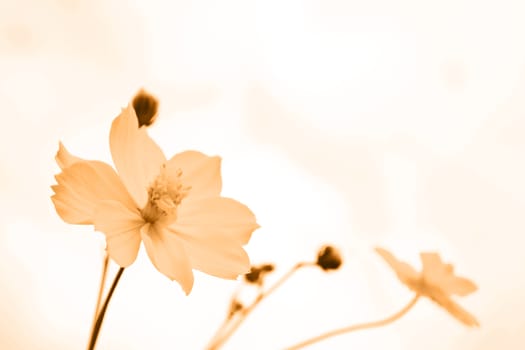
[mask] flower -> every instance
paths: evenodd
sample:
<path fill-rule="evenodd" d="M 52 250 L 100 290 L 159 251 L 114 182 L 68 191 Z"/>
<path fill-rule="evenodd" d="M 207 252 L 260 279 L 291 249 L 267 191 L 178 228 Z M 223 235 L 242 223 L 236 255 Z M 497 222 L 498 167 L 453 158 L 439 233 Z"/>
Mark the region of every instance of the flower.
<path fill-rule="evenodd" d="M 130 103 L 112 123 L 110 134 L 110 149 L 117 172 L 109 165 L 101 161 L 85 160 L 71 155 L 60 142 L 56 160 L 62 172 L 55 176 L 58 185 L 51 186 L 54 192 L 52 200 L 59 216 L 66 222 L 72 224 L 92 224 L 96 230 L 105 234 L 108 254 L 120 267 L 127 267 L 135 261 L 142 241 L 151 261 L 160 272 L 179 283 L 186 294 L 190 294 L 194 279 L 192 268 L 211 275 L 231 280 L 250 271 L 250 260 L 242 246 L 248 242 L 254 230 L 259 227 L 253 214 L 248 207 L 234 200 L 220 196 L 222 184 L 220 171 L 221 157 L 210 157 L 196 151 L 188 151 L 177 154 L 168 160 L 160 148 L 148 135 L 145 127 L 139 128 L 135 111 Z"/>
<path fill-rule="evenodd" d="M 396 259 L 391 253 L 384 249 L 380 248 L 376 248 L 376 252 L 381 255 L 390 266 L 396 273 L 399 280 L 415 292 L 429 298 L 445 309 L 453 316 L 467 326 L 480 326 L 476 318 L 452 300 L 451 295 L 465 296 L 477 290 L 477 286 L 471 281 L 462 277 L 455 276 L 452 265 L 443 263 L 438 253 L 430 252 L 422 252 L 420 255 L 422 263 L 422 270 L 419 274 L 409 265 Z"/>

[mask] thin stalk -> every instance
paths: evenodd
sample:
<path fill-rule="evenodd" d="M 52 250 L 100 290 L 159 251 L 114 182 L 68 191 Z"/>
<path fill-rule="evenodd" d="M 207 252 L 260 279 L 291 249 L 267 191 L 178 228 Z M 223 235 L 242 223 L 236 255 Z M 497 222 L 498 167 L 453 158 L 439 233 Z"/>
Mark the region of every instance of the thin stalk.
<path fill-rule="evenodd" d="M 100 307 L 102 300 L 103 293 L 106 282 L 107 272 L 109 264 L 109 256 L 105 250 L 104 254 L 104 258 L 101 277 L 98 294 L 93 317 L 90 332 L 90 336 L 91 338 L 93 332 Z"/>
<path fill-rule="evenodd" d="M 102 324 L 108 306 L 114 291 L 117 285 L 124 270 L 122 266 L 117 273 L 102 307 L 97 317 L 94 328 L 89 341 L 88 350 L 94 350 L 96 343 Z"/>
<path fill-rule="evenodd" d="M 227 341 L 245 320 L 246 318 L 259 304 L 263 300 L 274 292 L 298 270 L 306 266 L 316 266 L 316 264 L 312 262 L 300 262 L 295 265 L 275 283 L 265 291 L 262 291 L 255 299 L 252 303 L 241 310 L 236 318 L 228 318 L 219 329 L 213 338 L 211 345 L 208 346 L 207 350 L 217 350 Z M 223 336 L 219 336 L 221 332 Z"/>
<path fill-rule="evenodd" d="M 237 299 L 241 289 L 241 285 L 239 285 L 236 290 L 233 294 L 230 301 L 230 309 L 227 315 L 223 321 L 210 340 L 207 346 L 207 349 L 211 349 L 211 346 L 221 337 L 228 327 L 233 319 L 238 315 L 239 310 L 233 311 L 232 313 L 231 306 L 233 303 L 238 302 Z"/>
<path fill-rule="evenodd" d="M 421 295 L 416 294 L 407 305 L 400 310 L 394 314 L 384 319 L 367 323 L 358 324 L 330 331 L 309 339 L 303 341 L 285 349 L 286 350 L 295 350 L 303 348 L 331 337 L 337 336 L 342 334 L 360 330 L 374 328 L 384 326 L 389 324 L 397 320 L 407 313 L 416 303 Z"/>

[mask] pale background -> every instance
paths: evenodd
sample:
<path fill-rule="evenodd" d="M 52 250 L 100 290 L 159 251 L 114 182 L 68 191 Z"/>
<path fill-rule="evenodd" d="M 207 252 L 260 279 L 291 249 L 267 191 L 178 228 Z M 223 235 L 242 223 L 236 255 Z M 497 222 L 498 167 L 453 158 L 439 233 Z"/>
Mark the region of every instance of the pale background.
<path fill-rule="evenodd" d="M 168 155 L 190 148 L 223 156 L 224 194 L 248 204 L 257 215 L 260 226 L 247 248 L 254 262 L 276 262 L 279 274 L 298 261 L 313 258 L 318 247 L 328 241 L 340 246 L 346 263 L 340 272 L 302 271 L 257 310 L 224 349 L 278 349 L 335 327 L 382 318 L 402 307 L 412 296 L 372 250 L 377 244 L 392 250 L 398 257 L 416 264 L 420 250 L 437 250 L 463 274 L 477 282 L 480 291 L 459 302 L 479 318 L 481 329 L 468 329 L 426 299 L 400 321 L 388 327 L 334 338 L 310 349 L 523 349 L 525 342 L 525 238 L 525 161 L 525 8 L 522 1 L 261 0 L 205 1 L 0 0 L 0 281 L 0 349 L 85 349 L 101 265 L 102 236 L 89 227 L 67 225 L 57 216 L 49 198 L 57 169 L 53 159 L 60 139 L 78 156 L 110 161 L 108 137 L 110 122 L 141 86 L 160 98 L 160 116 L 150 133 Z M 97 349 L 202 349 L 226 312 L 227 301 L 236 284 L 197 273 L 194 290 L 189 297 L 155 269 L 142 251 L 137 262 L 126 271 L 110 306 Z"/>

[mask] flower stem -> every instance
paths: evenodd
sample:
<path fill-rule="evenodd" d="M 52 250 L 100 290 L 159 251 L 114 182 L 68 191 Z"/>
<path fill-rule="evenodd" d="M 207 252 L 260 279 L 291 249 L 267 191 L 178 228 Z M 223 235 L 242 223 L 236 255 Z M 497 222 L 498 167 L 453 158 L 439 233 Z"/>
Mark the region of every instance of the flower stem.
<path fill-rule="evenodd" d="M 407 305 L 406 305 L 400 310 L 394 314 L 384 319 L 367 323 L 363 323 L 354 325 L 330 331 L 312 338 L 306 340 L 285 349 L 286 350 L 295 350 L 303 348 L 331 337 L 355 331 L 366 329 L 379 327 L 384 326 L 397 320 L 407 313 L 416 303 L 421 295 L 416 294 Z"/>
<path fill-rule="evenodd" d="M 232 308 L 233 303 L 238 302 L 237 299 L 241 289 L 241 285 L 239 285 L 236 290 L 233 294 L 230 301 L 230 309 L 227 315 L 223 321 L 210 340 L 207 346 L 207 349 L 212 349 L 212 345 L 220 338 L 221 338 L 223 334 L 231 323 L 232 319 L 236 316 L 239 310 L 233 311 Z"/>
<path fill-rule="evenodd" d="M 240 314 L 236 318 L 232 317 L 226 319 L 212 339 L 211 345 L 208 346 L 207 350 L 217 350 L 230 338 L 237 329 L 245 320 L 248 315 L 257 307 L 260 302 L 270 295 L 295 273 L 298 269 L 308 266 L 316 266 L 316 264 L 311 262 L 300 262 L 295 265 L 274 284 L 265 291 L 260 292 L 252 303 L 239 311 Z"/>
<path fill-rule="evenodd" d="M 92 336 L 95 325 L 99 310 L 100 310 L 100 305 L 102 301 L 102 297 L 106 281 L 108 267 L 109 265 L 109 256 L 105 250 L 104 254 L 104 258 L 101 277 L 98 294 L 96 303 L 95 310 L 92 322 L 90 334 L 90 338 Z"/>
<path fill-rule="evenodd" d="M 88 350 L 94 350 L 96 343 L 102 324 L 108 306 L 114 291 L 125 268 L 121 267 L 117 273 L 102 307 L 98 315 L 89 341 Z"/>

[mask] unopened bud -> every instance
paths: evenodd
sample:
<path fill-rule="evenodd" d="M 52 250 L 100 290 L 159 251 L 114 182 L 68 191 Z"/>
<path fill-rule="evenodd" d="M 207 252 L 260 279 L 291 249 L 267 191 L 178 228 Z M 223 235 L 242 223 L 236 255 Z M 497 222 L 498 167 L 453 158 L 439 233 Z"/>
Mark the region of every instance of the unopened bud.
<path fill-rule="evenodd" d="M 158 100 L 152 95 L 148 93 L 142 88 L 135 96 L 133 99 L 132 104 L 138 119 L 139 127 L 144 126 L 142 125 L 149 126 L 154 122 L 157 115 L 158 107 Z"/>
<path fill-rule="evenodd" d="M 244 305 L 240 302 L 238 300 L 234 299 L 235 300 L 232 300 L 228 314 L 228 318 L 230 318 L 234 316 L 237 313 L 244 309 Z"/>
<path fill-rule="evenodd" d="M 250 272 L 244 275 L 244 279 L 249 283 L 251 283 L 261 285 L 263 284 L 265 275 L 273 271 L 274 270 L 274 266 L 275 265 L 271 264 L 266 263 L 268 264 L 264 264 L 257 266 L 252 266 Z"/>
<path fill-rule="evenodd" d="M 329 245 L 325 245 L 319 250 L 316 263 L 319 267 L 326 271 L 331 270 L 335 270 L 340 267 L 342 263 L 342 259 L 341 255 L 338 250 L 334 247 Z"/>

